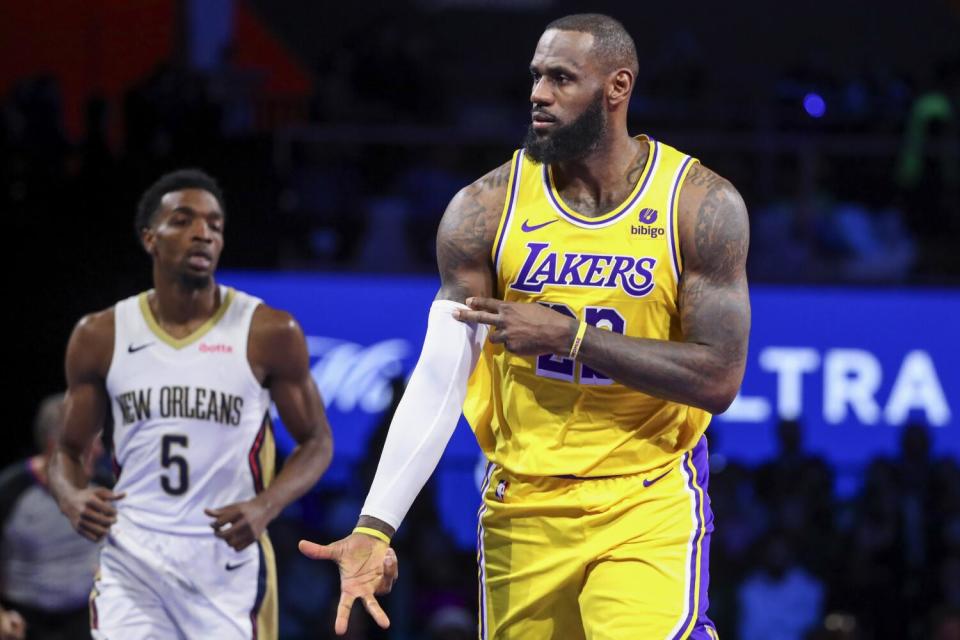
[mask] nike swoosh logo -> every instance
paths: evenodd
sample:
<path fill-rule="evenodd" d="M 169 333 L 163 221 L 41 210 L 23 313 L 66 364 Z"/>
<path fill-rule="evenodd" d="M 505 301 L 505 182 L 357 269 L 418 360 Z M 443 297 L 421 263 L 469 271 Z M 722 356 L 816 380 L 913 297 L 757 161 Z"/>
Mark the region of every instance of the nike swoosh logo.
<path fill-rule="evenodd" d="M 534 225 L 529 225 L 529 220 L 527 219 L 522 223 L 521 228 L 523 232 L 531 232 L 549 225 L 558 221 L 558 219 L 554 219 L 540 224 Z"/>
<path fill-rule="evenodd" d="M 146 348 L 154 344 L 154 342 L 150 342 L 135 347 L 133 344 L 128 345 L 128 353 L 132 353 L 131 354 Z"/>
<path fill-rule="evenodd" d="M 251 560 L 248 560 L 234 564 L 226 563 L 225 568 L 227 571 L 231 571 L 235 570 L 244 565 L 248 564 Z"/>
<path fill-rule="evenodd" d="M 651 480 L 649 479 L 643 479 L 643 486 L 646 488 L 651 486 L 670 473 L 670 469 L 659 476 Z"/>

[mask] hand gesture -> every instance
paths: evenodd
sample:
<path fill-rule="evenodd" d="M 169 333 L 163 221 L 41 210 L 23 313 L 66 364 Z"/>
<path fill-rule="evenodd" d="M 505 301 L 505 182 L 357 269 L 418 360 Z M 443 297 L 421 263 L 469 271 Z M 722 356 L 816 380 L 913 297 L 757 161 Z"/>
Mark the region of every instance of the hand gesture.
<path fill-rule="evenodd" d="M 477 322 L 489 325 L 494 329 L 489 336 L 490 342 L 504 344 L 508 351 L 521 355 L 537 355 L 549 353 L 567 354 L 577 330 L 577 321 L 544 305 L 535 303 L 512 303 L 492 298 L 472 297 L 465 301 L 470 310 L 458 309 L 453 317 L 463 322 Z"/>
<path fill-rule="evenodd" d="M 233 548 L 238 551 L 242 550 L 257 540 L 265 530 L 271 519 L 265 507 L 255 497 L 254 499 L 229 505 L 214 509 L 206 508 L 203 513 L 215 520 L 211 525 L 217 537 L 222 539 Z"/>
<path fill-rule="evenodd" d="M 347 632 L 349 617 L 354 601 L 359 599 L 378 625 L 385 629 L 389 627 L 389 619 L 374 596 L 389 593 L 398 576 L 398 562 L 394 551 L 385 542 L 364 534 L 352 533 L 347 537 L 327 545 L 322 545 L 303 540 L 299 544 L 300 551 L 306 556 L 315 560 L 332 560 L 338 565 L 341 581 L 341 593 L 334 629 L 339 636 Z"/>
<path fill-rule="evenodd" d="M 112 503 L 123 498 L 125 494 L 117 494 L 104 487 L 89 487 L 72 493 L 61 504 L 61 509 L 68 519 L 75 530 L 81 535 L 94 542 L 101 540 L 108 532 L 110 527 L 117 521 L 117 510 Z"/>

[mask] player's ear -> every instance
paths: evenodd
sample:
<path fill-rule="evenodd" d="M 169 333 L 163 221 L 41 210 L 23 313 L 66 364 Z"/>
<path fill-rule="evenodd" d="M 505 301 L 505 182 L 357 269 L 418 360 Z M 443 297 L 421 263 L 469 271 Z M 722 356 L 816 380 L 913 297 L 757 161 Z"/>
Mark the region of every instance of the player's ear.
<path fill-rule="evenodd" d="M 152 256 L 155 244 L 156 234 L 152 227 L 143 227 L 140 232 L 141 243 L 145 251 Z"/>
<path fill-rule="evenodd" d="M 629 69 L 621 68 L 612 73 L 607 85 L 607 99 L 611 105 L 617 105 L 623 102 L 629 98 L 634 84 L 634 78 L 633 74 Z"/>

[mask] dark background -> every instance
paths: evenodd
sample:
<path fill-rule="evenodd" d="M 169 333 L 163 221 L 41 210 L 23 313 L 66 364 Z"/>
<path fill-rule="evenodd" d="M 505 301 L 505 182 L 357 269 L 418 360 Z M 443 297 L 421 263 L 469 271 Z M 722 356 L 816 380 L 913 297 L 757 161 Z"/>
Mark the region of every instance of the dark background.
<path fill-rule="evenodd" d="M 630 109 L 631 131 L 650 134 L 700 158 L 739 187 L 752 216 L 751 283 L 941 287 L 955 296 L 960 282 L 960 157 L 960 3 L 950 0 L 914 2 L 694 3 L 433 0 L 381 3 L 147 0 L 137 2 L 64 0 L 57 3 L 1 2 L 0 43 L 0 205 L 7 227 L 12 396 L 3 463 L 31 452 L 30 424 L 38 400 L 63 386 L 62 357 L 69 331 L 80 316 L 149 286 L 149 263 L 134 239 L 132 220 L 138 194 L 164 170 L 200 165 L 221 180 L 229 210 L 224 268 L 433 273 L 433 235 L 445 204 L 460 187 L 509 158 L 528 125 L 529 60 L 544 24 L 571 11 L 606 11 L 622 20 L 637 42 L 641 68 Z M 823 615 L 835 608 L 834 632 L 853 619 L 861 637 L 934 637 L 940 600 L 960 606 L 960 597 L 941 588 L 940 571 L 960 583 L 960 560 L 938 534 L 955 495 L 926 492 L 928 485 L 955 487 L 956 461 L 926 462 L 918 443 L 915 461 L 880 461 L 860 502 L 805 505 L 803 513 L 829 519 L 818 531 L 829 548 L 801 546 L 808 566 L 829 588 Z M 888 543 L 867 559 L 863 584 L 850 585 L 828 575 L 838 527 L 855 537 L 858 524 L 908 504 L 886 493 L 887 483 L 901 485 L 917 466 L 944 476 L 922 475 L 922 504 L 937 516 L 922 526 L 933 541 L 916 565 L 898 555 L 905 534 L 895 522 Z M 751 544 L 777 538 L 785 526 L 774 516 L 782 493 L 757 501 Z M 875 588 L 899 613 L 883 625 L 871 619 L 882 599 L 863 609 L 852 593 Z M 721 632 L 737 638 L 735 607 L 719 589 Z M 726 567 L 721 556 L 718 572 L 733 585 L 761 564 L 757 561 Z M 756 469 L 746 469 L 732 487 L 754 486 Z M 392 243 L 388 260 L 377 247 Z"/>

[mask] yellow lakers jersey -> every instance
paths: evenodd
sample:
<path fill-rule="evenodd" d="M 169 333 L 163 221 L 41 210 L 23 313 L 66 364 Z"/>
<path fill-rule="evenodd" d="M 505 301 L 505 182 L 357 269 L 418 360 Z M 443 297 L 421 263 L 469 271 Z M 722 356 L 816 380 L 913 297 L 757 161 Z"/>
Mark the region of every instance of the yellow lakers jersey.
<path fill-rule="evenodd" d="M 682 268 L 677 227 L 677 204 L 680 186 L 695 160 L 658 141 L 642 138 L 649 143 L 648 161 L 634 189 L 621 205 L 599 217 L 583 217 L 564 202 L 555 186 L 549 166 L 533 162 L 520 150 L 514 154 L 508 191 L 492 252 L 500 298 L 510 302 L 540 303 L 594 326 L 638 338 L 682 340 L 678 307 L 678 282 Z M 695 445 L 708 425 L 711 415 L 700 409 L 654 397 L 618 384 L 582 362 L 555 355 L 518 356 L 488 341 L 469 383 L 464 412 L 485 454 L 495 463 L 514 473 L 537 476 L 574 475 L 584 477 L 610 476 L 644 472 L 665 465 Z"/>

